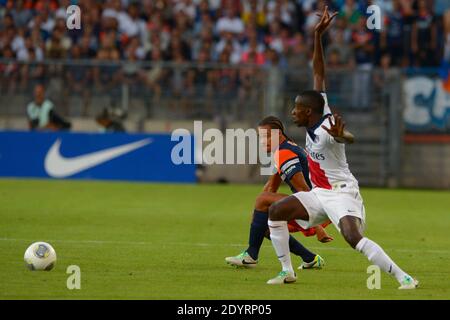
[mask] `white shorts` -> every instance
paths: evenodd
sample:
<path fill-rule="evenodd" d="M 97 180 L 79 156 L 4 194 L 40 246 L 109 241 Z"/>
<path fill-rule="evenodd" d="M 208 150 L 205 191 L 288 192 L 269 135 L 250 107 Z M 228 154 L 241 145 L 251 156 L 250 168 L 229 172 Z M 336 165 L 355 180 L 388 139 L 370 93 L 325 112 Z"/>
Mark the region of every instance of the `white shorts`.
<path fill-rule="evenodd" d="M 339 221 L 343 216 L 354 216 L 360 219 L 362 231 L 364 230 L 365 224 L 365 209 L 363 203 L 363 201 L 358 188 L 345 188 L 338 190 L 331 190 L 320 188 L 315 188 L 308 192 L 300 192 L 292 194 L 300 201 L 307 211 L 309 216 L 309 221 L 301 220 L 295 220 L 302 228 L 307 229 L 321 224 L 329 220 L 331 221 L 340 233 Z"/>

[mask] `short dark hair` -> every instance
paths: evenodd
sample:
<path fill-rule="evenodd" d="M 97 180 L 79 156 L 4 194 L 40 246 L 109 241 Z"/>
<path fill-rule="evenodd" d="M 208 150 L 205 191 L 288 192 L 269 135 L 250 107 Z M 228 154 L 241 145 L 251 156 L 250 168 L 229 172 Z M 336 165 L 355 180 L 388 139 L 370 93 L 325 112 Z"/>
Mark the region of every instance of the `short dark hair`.
<path fill-rule="evenodd" d="M 303 91 L 300 95 L 301 103 L 310 108 L 316 113 L 319 114 L 323 114 L 324 107 L 325 103 L 325 101 L 322 95 L 319 91 L 313 90 L 305 90 L 307 91 Z"/>

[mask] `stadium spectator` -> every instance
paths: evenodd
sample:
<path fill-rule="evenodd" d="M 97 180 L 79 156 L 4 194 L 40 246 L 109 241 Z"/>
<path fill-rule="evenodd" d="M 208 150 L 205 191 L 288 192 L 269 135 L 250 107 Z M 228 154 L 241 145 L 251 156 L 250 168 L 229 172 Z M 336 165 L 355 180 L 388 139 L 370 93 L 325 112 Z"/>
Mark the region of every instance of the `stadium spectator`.
<path fill-rule="evenodd" d="M 65 23 L 67 6 L 71 4 L 71 0 L 20 0 L 0 2 L 0 82 L 2 92 L 16 92 L 46 80 L 49 90 L 63 92 L 63 87 L 53 85 L 67 79 L 67 70 L 44 63 L 46 59 L 70 59 L 75 51 L 78 60 L 88 59 L 101 64 L 92 69 L 90 81 L 109 96 L 119 96 L 121 81 L 131 81 L 146 86 L 154 97 L 160 97 L 174 90 L 179 93 L 181 88 L 189 88 L 190 93 L 197 90 L 197 75 L 191 68 L 181 71 L 163 72 L 162 64 L 199 62 L 206 54 L 208 63 L 225 62 L 235 64 L 272 66 L 272 48 L 277 54 L 275 66 L 291 66 L 287 71 L 307 66 L 311 57 L 312 29 L 318 19 L 316 12 L 326 5 L 340 13 L 324 41 L 324 49 L 332 68 L 354 68 L 359 72 L 355 77 L 355 92 L 353 104 L 363 108 L 371 98 L 364 94 L 372 76 L 372 70 L 380 65 L 382 55 L 388 54 L 391 67 L 438 67 L 442 61 L 450 59 L 449 13 L 449 0 L 190 0 L 114 0 L 98 1 L 80 0 L 76 3 L 81 7 L 82 30 L 67 30 Z M 232 84 L 233 90 L 228 96 L 235 96 L 238 91 L 248 92 L 249 78 L 247 72 L 231 72 L 225 67 L 211 72 L 211 86 L 220 83 Z M 364 29 L 366 7 L 370 4 L 380 5 L 383 17 L 382 32 Z M 137 62 L 158 61 L 154 66 L 142 68 Z M 81 77 L 82 71 L 74 77 Z M 295 76 L 287 75 L 296 81 Z"/>
<path fill-rule="evenodd" d="M 55 28 L 49 39 L 46 41 L 45 45 L 46 53 L 46 57 L 50 59 L 62 59 L 66 58 L 71 45 L 71 41 L 64 33 L 61 29 Z"/>
<path fill-rule="evenodd" d="M 284 76 L 282 70 L 286 67 L 286 63 L 282 56 L 274 49 L 270 48 L 266 50 L 266 54 L 265 63 L 264 67 L 267 72 L 266 87 L 265 89 L 267 102 L 267 108 L 266 113 L 278 115 L 281 114 L 282 98 L 280 93 L 282 87 L 284 83 Z"/>
<path fill-rule="evenodd" d="M 225 116 L 227 116 L 231 114 L 232 105 L 230 101 L 236 93 L 237 77 L 237 70 L 230 67 L 224 66 L 214 72 L 214 87 L 216 95 L 217 100 L 215 106 L 215 111 L 214 113 L 217 121 L 223 120 Z M 221 51 L 219 58 L 219 62 L 223 65 L 230 64 L 233 49 L 231 44 L 229 44 Z"/>
<path fill-rule="evenodd" d="M 35 61 L 43 61 L 44 57 L 44 53 L 42 49 L 34 44 L 32 39 L 31 36 L 27 36 L 24 41 L 24 45 L 18 50 L 17 55 L 17 60 L 20 61 L 30 61 L 30 52 L 34 52 Z"/>
<path fill-rule="evenodd" d="M 28 104 L 27 109 L 27 114 L 29 122 L 29 126 L 31 130 L 40 130 L 44 129 L 55 130 L 70 129 L 71 124 L 65 120 L 60 116 L 56 112 L 53 103 L 45 97 L 45 87 L 41 84 L 37 84 L 34 89 L 34 100 Z"/>
<path fill-rule="evenodd" d="M 197 9 L 195 5 L 192 0 L 177 0 L 176 2 L 175 0 L 174 13 L 177 14 L 178 12 L 182 12 L 190 19 L 188 20 L 192 21 L 195 19 Z"/>
<path fill-rule="evenodd" d="M 448 9 L 445 14 L 444 19 L 444 61 L 448 63 L 450 63 L 450 9 Z"/>
<path fill-rule="evenodd" d="M 398 70 L 392 67 L 392 58 L 389 52 L 386 52 L 381 55 L 380 62 L 380 68 L 375 71 L 374 78 L 374 83 L 377 88 L 381 92 L 382 96 L 387 97 L 389 96 L 388 91 L 389 93 L 390 85 L 388 84 L 393 84 L 397 78 L 398 74 Z M 383 103 L 387 105 L 388 101 L 383 101 Z"/>
<path fill-rule="evenodd" d="M 263 28 L 266 26 L 267 20 L 265 6 L 265 0 L 244 0 L 242 7 L 242 20 L 245 25 L 251 24 L 251 21 L 254 21 L 255 25 L 259 28 Z"/>
<path fill-rule="evenodd" d="M 353 107 L 358 108 L 365 108 L 369 107 L 370 97 L 370 90 L 371 72 L 373 68 L 374 53 L 373 34 L 366 27 L 366 18 L 359 18 L 358 25 L 352 35 L 352 43 L 355 56 L 356 70 L 354 74 L 353 97 Z"/>
<path fill-rule="evenodd" d="M 287 49 L 286 56 L 287 60 L 287 64 L 291 67 L 296 68 L 304 68 L 308 65 L 309 59 L 309 54 L 307 44 L 305 43 L 305 39 L 302 33 L 297 32 L 294 36 L 290 44 Z"/>
<path fill-rule="evenodd" d="M 204 48 L 205 44 L 212 44 L 213 42 L 213 34 L 211 30 L 206 28 L 202 29 L 199 36 L 195 38 L 192 42 L 192 50 L 191 48 L 192 54 L 192 59 L 194 60 L 198 59 L 199 54 Z M 209 52 L 209 56 L 210 55 L 214 52 Z"/>
<path fill-rule="evenodd" d="M 358 25 L 359 22 L 362 17 L 362 13 L 359 9 L 358 3 L 354 0 L 345 0 L 345 2 L 340 9 L 339 18 L 344 19 L 351 29 L 357 29 Z"/>
<path fill-rule="evenodd" d="M 403 26 L 404 25 L 403 16 L 401 9 L 401 5 L 399 0 L 392 0 L 392 6 L 393 6 L 392 10 L 386 13 L 385 18 L 385 24 L 383 30 L 381 34 L 381 39 L 380 46 L 382 50 L 388 51 L 393 61 L 394 65 L 400 65 L 404 64 L 404 60 L 405 54 L 404 49 Z"/>
<path fill-rule="evenodd" d="M 66 96 L 70 98 L 80 95 L 82 99 L 82 105 L 83 103 L 81 114 L 83 116 L 87 116 L 92 93 L 91 94 L 91 89 L 93 81 L 92 76 L 92 68 L 88 66 L 81 64 L 76 63 L 67 66 L 65 70 L 65 75 L 66 83 L 71 84 L 64 87 Z M 70 55 L 70 59 L 75 62 L 83 58 L 83 53 L 80 46 L 75 45 L 71 48 Z"/>
<path fill-rule="evenodd" d="M 242 54 L 241 64 L 243 67 L 239 69 L 239 81 L 238 94 L 239 106 L 245 106 L 249 111 L 257 105 L 258 98 L 260 97 L 260 88 L 263 83 L 261 80 L 261 73 L 260 69 L 253 66 L 257 65 L 262 66 L 265 62 L 265 58 L 264 53 L 258 50 L 258 46 L 256 41 L 253 39 L 248 50 Z M 240 115 L 245 112 L 241 111 L 237 113 Z"/>
<path fill-rule="evenodd" d="M 225 50 L 228 50 L 228 54 L 230 55 L 228 63 L 236 64 L 239 63 L 241 56 L 242 49 L 240 44 L 231 32 L 224 32 L 223 35 L 222 39 L 216 44 L 214 51 L 215 57 L 219 57 L 223 54 L 221 53 Z M 219 60 L 224 60 L 220 58 L 219 58 Z"/>
<path fill-rule="evenodd" d="M 119 31 L 123 33 L 126 37 L 130 38 L 134 37 L 138 37 L 141 43 L 145 42 L 148 36 L 146 25 L 144 20 L 140 18 L 139 11 L 139 7 L 137 3 L 131 3 L 129 7 L 127 12 L 121 11 L 118 16 L 119 20 Z"/>
<path fill-rule="evenodd" d="M 244 30 L 244 25 L 242 19 L 237 15 L 236 10 L 234 6 L 230 5 L 225 10 L 224 16 L 218 19 L 216 27 L 218 33 L 222 35 L 226 33 L 231 33 L 237 35 L 241 34 Z"/>
<path fill-rule="evenodd" d="M 212 93 L 214 70 L 206 65 L 210 62 L 211 55 L 210 50 L 204 49 L 199 52 L 196 67 L 188 70 L 186 85 L 189 96 L 202 98 L 206 97 L 209 98 Z"/>
<path fill-rule="evenodd" d="M 285 25 L 289 26 L 293 25 L 294 21 L 295 7 L 292 1 L 286 0 L 270 0 L 267 5 L 267 19 L 268 23 L 272 23 L 274 21 L 279 21 Z"/>
<path fill-rule="evenodd" d="M 304 28 L 305 32 L 309 35 L 313 34 L 314 28 L 318 22 L 319 18 L 316 13 L 318 12 L 322 12 L 326 4 L 324 0 L 318 0 L 317 3 L 312 6 L 312 9 L 305 12 L 306 17 L 305 22 Z M 340 19 L 340 20 L 345 21 L 344 19 Z"/>
<path fill-rule="evenodd" d="M 2 58 L 6 60 L 6 62 L 1 62 L 0 64 L 1 86 L 1 93 L 10 93 L 14 92 L 19 73 L 19 65 L 14 61 L 15 57 L 15 54 L 13 50 L 10 46 L 6 46 L 3 50 L 2 54 Z"/>
<path fill-rule="evenodd" d="M 429 4 L 424 0 L 418 0 L 418 5 L 417 16 L 412 25 L 411 40 L 412 48 L 412 52 L 414 56 L 414 66 L 432 66 L 438 64 L 436 55 L 437 43 L 437 36 L 436 21 L 429 8 Z"/>
<path fill-rule="evenodd" d="M 269 34 L 265 37 L 265 41 L 270 48 L 275 50 L 276 51 L 280 54 L 284 52 L 284 45 L 282 37 L 282 32 L 284 28 L 278 20 L 273 20 L 269 25 Z"/>
<path fill-rule="evenodd" d="M 325 53 L 328 58 L 327 60 L 331 58 L 329 54 L 334 53 L 334 58 L 340 60 L 334 62 L 341 67 L 353 67 L 355 63 L 354 57 L 355 59 L 354 51 L 351 45 L 347 42 L 345 42 L 344 33 L 343 29 L 338 29 L 334 34 L 333 39 L 332 37 L 331 42 L 327 48 L 326 47 Z"/>
<path fill-rule="evenodd" d="M 36 49 L 36 56 L 38 60 L 42 58 L 65 59 L 70 51 L 71 46 L 80 44 L 83 52 L 81 56 L 92 58 L 103 54 L 102 41 L 111 33 L 115 34 L 115 46 L 120 58 L 126 60 L 126 52 L 131 40 L 137 38 L 140 46 L 147 56 L 155 44 L 160 46 L 165 60 L 173 60 L 180 40 L 183 47 L 183 56 L 186 61 L 195 61 L 205 41 L 208 46 L 221 48 L 213 57 L 213 61 L 218 61 L 224 40 L 228 41 L 231 32 L 233 42 L 248 46 L 247 34 L 256 31 L 259 40 L 264 39 L 266 45 L 276 49 L 279 53 L 288 54 L 290 41 L 294 41 L 292 35 L 303 34 L 305 44 L 311 43 L 311 29 L 318 18 L 315 13 L 327 4 L 334 10 L 340 10 L 340 17 L 330 31 L 332 40 L 337 30 L 343 32 L 344 42 L 349 42 L 351 35 L 358 29 L 359 21 L 364 18 L 365 6 L 372 3 L 380 6 L 386 21 L 379 42 L 374 41 L 374 53 L 389 50 L 393 65 L 414 66 L 439 66 L 438 58 L 443 56 L 445 41 L 444 34 L 436 32 L 448 6 L 448 0 L 427 1 L 423 0 L 336 0 L 332 1 L 318 0 L 299 0 L 295 1 L 283 0 L 190 0 L 132 1 L 110 0 L 102 2 L 79 1 L 83 14 L 81 31 L 68 31 L 65 27 L 65 8 L 71 3 L 67 0 L 54 1 L 15 1 L 3 6 L 3 16 L 0 23 L 0 49 L 11 47 L 17 59 L 26 60 L 25 42 L 28 37 L 32 38 L 34 47 L 43 50 L 42 54 Z M 433 54 L 433 59 L 426 59 L 427 54 Z M 417 52 L 419 59 L 411 59 Z M 372 64 L 376 63 L 374 54 Z M 239 52 L 247 51 L 248 47 Z"/>
<path fill-rule="evenodd" d="M 257 28 L 253 27 L 247 27 L 245 33 L 245 37 L 242 43 L 242 44 L 241 48 L 242 52 L 248 51 L 250 46 L 252 46 L 256 44 L 256 48 L 257 52 L 263 53 L 265 50 L 265 45 L 263 41 L 261 41 L 261 39 L 258 34 Z"/>
<path fill-rule="evenodd" d="M 144 83 L 150 90 L 152 96 L 156 101 L 160 98 L 162 91 L 162 86 L 164 78 L 166 71 L 162 66 L 163 57 L 161 49 L 155 46 L 151 52 L 150 57 L 152 62 L 152 66 L 149 70 L 144 70 L 141 76 Z"/>

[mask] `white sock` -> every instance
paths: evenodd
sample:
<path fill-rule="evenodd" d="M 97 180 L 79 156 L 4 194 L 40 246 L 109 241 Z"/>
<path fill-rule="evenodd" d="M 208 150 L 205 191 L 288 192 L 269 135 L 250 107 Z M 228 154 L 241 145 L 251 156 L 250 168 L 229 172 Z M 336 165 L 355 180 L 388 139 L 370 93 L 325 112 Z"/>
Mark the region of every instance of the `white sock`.
<path fill-rule="evenodd" d="M 287 225 L 287 221 L 273 221 L 269 219 L 268 223 L 270 230 L 270 235 L 272 243 L 274 247 L 279 260 L 281 262 L 283 271 L 287 271 L 294 274 L 293 266 L 292 268 L 290 253 L 289 244 L 289 233 Z"/>
<path fill-rule="evenodd" d="M 376 265 L 380 267 L 380 269 L 393 276 L 401 283 L 405 276 L 410 276 L 397 266 L 378 244 L 369 239 L 364 237 L 360 241 L 356 246 L 356 250 L 362 253 L 367 257 L 369 261 Z"/>

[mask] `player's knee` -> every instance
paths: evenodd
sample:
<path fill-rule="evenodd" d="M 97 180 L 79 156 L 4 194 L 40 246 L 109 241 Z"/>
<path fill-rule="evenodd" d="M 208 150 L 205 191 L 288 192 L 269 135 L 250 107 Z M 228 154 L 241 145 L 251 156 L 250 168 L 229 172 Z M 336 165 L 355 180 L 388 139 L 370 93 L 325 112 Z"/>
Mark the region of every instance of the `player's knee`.
<path fill-rule="evenodd" d="M 271 204 L 269 208 L 269 219 L 273 221 L 279 221 L 286 220 L 284 216 L 284 212 L 283 207 L 279 202 L 274 202 L 276 203 Z"/>
<path fill-rule="evenodd" d="M 342 231 L 342 234 L 347 243 L 354 249 L 356 248 L 356 246 L 362 238 L 362 235 L 358 232 L 350 232 Z"/>
<path fill-rule="evenodd" d="M 267 192 L 261 192 L 257 197 L 255 203 L 255 208 L 256 210 L 265 212 L 269 209 L 270 203 L 268 200 L 268 197 Z"/>

